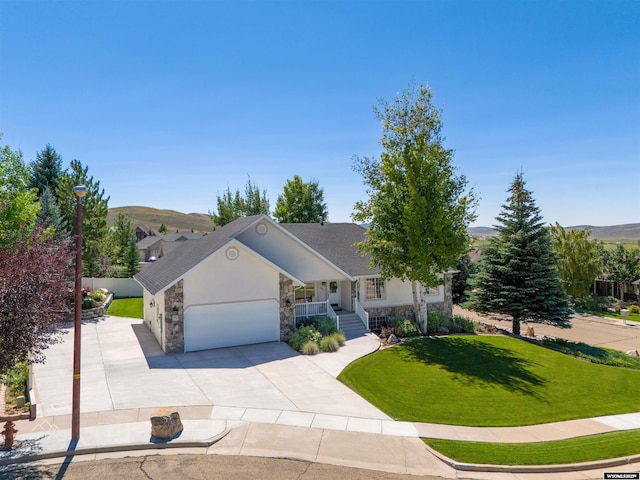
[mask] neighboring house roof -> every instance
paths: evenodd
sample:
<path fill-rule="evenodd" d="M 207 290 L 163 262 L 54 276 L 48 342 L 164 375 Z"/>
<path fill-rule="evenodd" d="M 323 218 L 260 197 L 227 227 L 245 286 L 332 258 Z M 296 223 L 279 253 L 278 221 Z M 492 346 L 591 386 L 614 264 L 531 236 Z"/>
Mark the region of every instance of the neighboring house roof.
<path fill-rule="evenodd" d="M 370 255 L 361 253 L 355 244 L 366 240 L 366 228 L 352 223 L 327 223 L 322 224 L 316 223 L 278 224 L 282 227 L 352 277 L 372 275 L 377 275 L 379 270 L 375 267 L 370 267 Z"/>
<path fill-rule="evenodd" d="M 218 229 L 204 237 L 177 244 L 180 246 L 159 260 L 133 277 L 148 291 L 154 295 L 171 285 L 209 256 L 231 241 L 235 234 L 262 216 L 258 215 L 240 218 Z"/>
<path fill-rule="evenodd" d="M 150 247 L 156 243 L 161 241 L 162 237 L 160 236 L 148 236 L 139 241 L 137 245 L 139 250 L 145 249 Z"/>
<path fill-rule="evenodd" d="M 203 236 L 197 233 L 191 232 L 177 232 L 163 235 L 162 238 L 165 241 L 170 242 L 199 239 Z"/>

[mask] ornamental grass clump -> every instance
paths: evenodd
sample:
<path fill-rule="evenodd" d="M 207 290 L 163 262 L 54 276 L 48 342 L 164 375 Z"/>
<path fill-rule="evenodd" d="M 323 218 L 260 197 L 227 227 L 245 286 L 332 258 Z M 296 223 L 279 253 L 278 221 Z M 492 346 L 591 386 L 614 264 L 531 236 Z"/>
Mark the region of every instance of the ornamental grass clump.
<path fill-rule="evenodd" d="M 334 352 L 338 350 L 340 345 L 338 343 L 336 339 L 331 336 L 328 336 L 321 339 L 320 347 L 323 352 Z"/>
<path fill-rule="evenodd" d="M 330 338 L 332 338 L 337 342 L 339 346 L 344 346 L 346 342 L 346 338 L 343 332 L 342 331 L 338 331 L 330 335 Z"/>
<path fill-rule="evenodd" d="M 319 353 L 320 352 L 320 348 L 316 342 L 314 341 L 307 341 L 302 347 L 300 351 L 303 355 L 315 355 Z"/>

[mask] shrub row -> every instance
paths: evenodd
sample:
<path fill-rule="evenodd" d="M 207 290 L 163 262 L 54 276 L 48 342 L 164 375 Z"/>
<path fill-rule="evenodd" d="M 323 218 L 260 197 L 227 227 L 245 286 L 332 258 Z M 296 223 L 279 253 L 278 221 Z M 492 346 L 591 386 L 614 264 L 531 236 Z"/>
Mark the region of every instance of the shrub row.
<path fill-rule="evenodd" d="M 335 322 L 329 318 L 325 317 L 319 317 L 313 321 L 309 321 L 296 330 L 289 340 L 289 345 L 295 350 L 306 355 L 314 355 L 321 351 L 326 352 L 333 352 L 338 350 L 340 346 L 344 345 L 346 340 L 344 334 L 336 328 Z"/>

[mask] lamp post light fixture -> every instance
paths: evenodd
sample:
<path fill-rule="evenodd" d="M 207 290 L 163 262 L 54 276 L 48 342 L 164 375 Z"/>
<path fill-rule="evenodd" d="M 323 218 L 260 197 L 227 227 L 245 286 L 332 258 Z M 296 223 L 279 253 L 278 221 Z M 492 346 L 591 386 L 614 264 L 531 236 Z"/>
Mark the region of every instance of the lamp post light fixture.
<path fill-rule="evenodd" d="M 80 369 L 81 335 L 82 295 L 82 200 L 86 193 L 87 189 L 84 185 L 74 186 L 74 192 L 77 198 L 76 207 L 76 253 L 75 286 L 74 323 L 74 349 L 73 372 L 72 413 L 72 422 L 71 435 L 72 441 L 78 441 L 80 434 Z"/>

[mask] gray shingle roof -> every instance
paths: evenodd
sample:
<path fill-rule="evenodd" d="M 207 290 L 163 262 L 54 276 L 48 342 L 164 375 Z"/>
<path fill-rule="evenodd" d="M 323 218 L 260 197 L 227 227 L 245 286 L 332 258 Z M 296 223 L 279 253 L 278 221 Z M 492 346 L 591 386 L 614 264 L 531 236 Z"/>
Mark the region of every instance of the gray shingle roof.
<path fill-rule="evenodd" d="M 251 216 L 238 219 L 218 229 L 204 237 L 186 242 L 176 242 L 179 246 L 139 273 L 134 277 L 143 287 L 153 295 L 169 286 L 198 264 L 229 242 L 236 233 L 262 216 Z"/>
<path fill-rule="evenodd" d="M 364 241 L 366 236 L 366 229 L 354 223 L 326 223 L 322 225 L 318 223 L 299 223 L 297 224 L 278 224 L 342 270 L 353 277 L 357 276 L 376 275 L 378 270 L 369 266 L 370 258 L 368 254 L 363 256 L 354 244 Z"/>
<path fill-rule="evenodd" d="M 137 243 L 138 249 L 145 249 L 151 246 L 157 242 L 161 241 L 162 236 L 148 236 L 141 240 Z"/>

